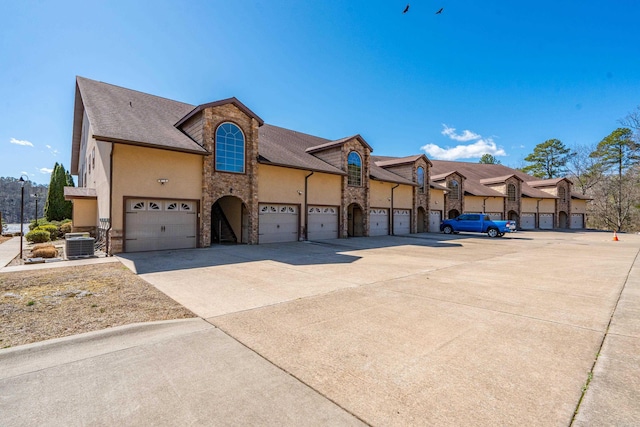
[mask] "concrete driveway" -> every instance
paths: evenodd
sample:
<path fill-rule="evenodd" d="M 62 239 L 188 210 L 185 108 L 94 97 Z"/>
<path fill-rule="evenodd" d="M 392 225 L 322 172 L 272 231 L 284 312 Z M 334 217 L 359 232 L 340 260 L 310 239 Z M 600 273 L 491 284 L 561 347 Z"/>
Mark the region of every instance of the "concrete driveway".
<path fill-rule="evenodd" d="M 608 232 L 525 232 L 497 239 L 476 235 L 447 236 L 435 234 L 251 246 L 222 246 L 193 250 L 130 254 L 119 257 L 125 265 L 203 318 L 155 325 L 141 325 L 0 351 L 0 410 L 7 425 L 39 424 L 92 425 L 126 424 L 133 425 L 360 425 L 530 425 L 543 426 L 640 425 L 640 270 L 637 262 L 640 236 L 624 235 L 615 243 Z"/>
<path fill-rule="evenodd" d="M 198 250 L 125 255 L 121 260 L 148 281 L 238 341 L 365 422 L 375 425 L 627 425 L 640 423 L 640 379 L 638 353 L 640 330 L 640 271 L 634 266 L 640 246 L 640 235 L 626 235 L 616 243 L 609 233 L 525 232 L 498 239 L 475 235 L 446 236 L 429 234 L 406 237 L 363 238 L 313 243 L 300 243 L 253 246 L 221 246 Z"/>

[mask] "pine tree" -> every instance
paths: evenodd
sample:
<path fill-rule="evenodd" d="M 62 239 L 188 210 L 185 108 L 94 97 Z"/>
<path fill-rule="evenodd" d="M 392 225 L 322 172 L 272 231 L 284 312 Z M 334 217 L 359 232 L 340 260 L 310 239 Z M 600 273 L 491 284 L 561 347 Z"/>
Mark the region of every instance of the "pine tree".
<path fill-rule="evenodd" d="M 570 150 L 558 139 L 551 139 L 537 145 L 532 153 L 523 159 L 531 164 L 521 169 L 526 173 L 530 173 L 539 178 L 545 178 L 549 179 L 558 177 L 566 173 L 566 164 L 569 158 L 572 154 Z"/>
<path fill-rule="evenodd" d="M 64 188 L 71 180 L 71 185 L 73 185 L 73 181 L 70 175 L 65 169 L 63 165 L 56 162 L 52 173 L 46 202 L 44 210 L 45 216 L 48 221 L 60 221 L 64 219 L 71 218 L 72 214 L 72 206 L 71 202 L 64 199 Z"/>

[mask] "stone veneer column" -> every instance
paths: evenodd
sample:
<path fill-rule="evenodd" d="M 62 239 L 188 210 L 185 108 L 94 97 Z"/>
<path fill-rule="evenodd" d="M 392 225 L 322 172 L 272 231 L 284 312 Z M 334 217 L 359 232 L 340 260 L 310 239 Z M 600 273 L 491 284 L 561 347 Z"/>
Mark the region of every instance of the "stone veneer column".
<path fill-rule="evenodd" d="M 202 201 L 200 229 L 200 246 L 209 246 L 211 242 L 211 210 L 214 203 L 223 196 L 232 196 L 240 199 L 247 209 L 249 217 L 248 244 L 258 244 L 258 128 L 259 124 L 256 119 L 248 116 L 241 110 L 231 103 L 220 106 L 212 107 L 204 110 L 203 139 L 205 148 L 212 154 L 203 158 Z M 240 127 L 244 134 L 245 140 L 245 174 L 222 172 L 216 171 L 214 166 L 215 158 L 215 133 L 218 126 L 225 122 L 230 122 Z"/>

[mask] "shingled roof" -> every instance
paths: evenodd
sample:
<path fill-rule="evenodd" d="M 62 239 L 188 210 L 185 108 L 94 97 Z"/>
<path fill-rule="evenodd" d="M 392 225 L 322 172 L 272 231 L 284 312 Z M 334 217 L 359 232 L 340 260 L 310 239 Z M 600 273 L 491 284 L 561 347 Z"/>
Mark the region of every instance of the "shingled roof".
<path fill-rule="evenodd" d="M 532 181 L 538 181 L 539 179 L 503 165 L 495 164 L 487 164 L 436 160 L 432 160 L 432 179 L 441 174 L 448 174 L 454 170 L 466 177 L 464 185 L 465 191 L 473 195 L 484 196 L 494 196 L 496 192 L 502 197 L 506 196 L 490 188 L 484 184 L 499 182 L 503 182 L 509 177 L 514 176 L 523 181 L 521 185 L 521 191 L 524 196 L 535 198 L 557 198 L 554 196 L 527 184 Z"/>
<path fill-rule="evenodd" d="M 96 81 L 81 77 L 76 77 L 76 99 L 72 145 L 72 173 L 77 175 L 77 169 L 82 129 L 83 110 L 85 111 L 92 126 L 94 138 L 98 140 L 153 147 L 169 150 L 202 154 L 209 154 L 205 149 L 173 125 L 194 109 L 193 105 L 171 100 L 109 84 Z"/>
<path fill-rule="evenodd" d="M 301 169 L 335 174 L 346 175 L 344 171 L 331 165 L 307 152 L 308 148 L 322 145 L 333 141 L 271 125 L 265 124 L 259 128 L 259 161 L 262 163 L 297 168 Z"/>

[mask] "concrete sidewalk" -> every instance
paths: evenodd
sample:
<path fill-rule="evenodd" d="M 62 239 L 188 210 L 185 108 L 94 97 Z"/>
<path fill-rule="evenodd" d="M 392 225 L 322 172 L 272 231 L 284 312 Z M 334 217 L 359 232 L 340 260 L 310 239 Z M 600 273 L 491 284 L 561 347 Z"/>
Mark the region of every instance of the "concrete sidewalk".
<path fill-rule="evenodd" d="M 182 320 L 132 325 L 8 349 L 0 351 L 0 410 L 3 426 L 166 425 L 215 425 L 219 426 L 262 425 L 266 426 L 309 425 L 358 426 L 363 423 L 324 397 L 201 319 Z"/>
<path fill-rule="evenodd" d="M 21 237 L 13 237 L 13 238 L 1 244 L 0 245 L 0 269 L 4 267 L 10 263 L 15 257 L 19 255 L 20 249 L 20 241 Z M 23 242 L 23 245 L 26 245 L 26 242 Z"/>

